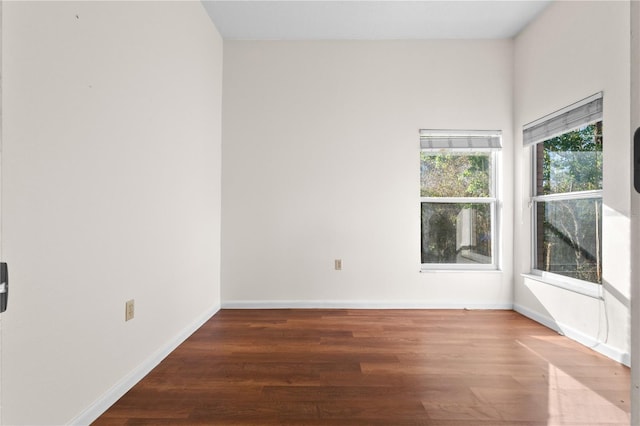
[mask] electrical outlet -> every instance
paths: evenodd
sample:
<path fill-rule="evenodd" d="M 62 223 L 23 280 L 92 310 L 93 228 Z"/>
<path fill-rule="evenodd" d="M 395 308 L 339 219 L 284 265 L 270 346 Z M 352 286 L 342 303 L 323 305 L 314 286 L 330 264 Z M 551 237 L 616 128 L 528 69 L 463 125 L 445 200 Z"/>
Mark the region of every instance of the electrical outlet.
<path fill-rule="evenodd" d="M 134 318 L 134 299 L 131 299 L 125 303 L 125 321 L 128 321 Z"/>
<path fill-rule="evenodd" d="M 334 264 L 335 270 L 342 270 L 342 259 L 335 259 Z"/>

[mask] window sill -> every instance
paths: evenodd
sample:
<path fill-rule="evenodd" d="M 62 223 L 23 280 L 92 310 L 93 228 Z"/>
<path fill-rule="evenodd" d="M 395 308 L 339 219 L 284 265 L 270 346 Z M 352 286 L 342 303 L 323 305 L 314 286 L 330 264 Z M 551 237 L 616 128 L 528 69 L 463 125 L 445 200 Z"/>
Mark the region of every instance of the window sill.
<path fill-rule="evenodd" d="M 532 273 L 524 273 L 520 276 L 533 280 L 579 294 L 597 299 L 603 299 L 602 290 L 602 285 L 565 277 L 555 274 L 550 274 L 542 271 L 540 274 Z"/>

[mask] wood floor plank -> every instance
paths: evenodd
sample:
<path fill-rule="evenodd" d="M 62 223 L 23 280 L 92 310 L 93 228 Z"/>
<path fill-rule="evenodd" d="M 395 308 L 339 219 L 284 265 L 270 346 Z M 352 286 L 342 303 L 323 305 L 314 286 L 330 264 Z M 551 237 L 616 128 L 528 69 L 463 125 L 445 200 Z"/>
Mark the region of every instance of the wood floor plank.
<path fill-rule="evenodd" d="M 102 415 L 94 425 L 369 425 L 444 426 L 467 425 L 515 426 L 570 425 L 623 425 L 629 423 L 629 369 L 512 311 L 416 310 L 283 309 L 279 310 L 222 310 L 164 360 L 161 364 Z"/>

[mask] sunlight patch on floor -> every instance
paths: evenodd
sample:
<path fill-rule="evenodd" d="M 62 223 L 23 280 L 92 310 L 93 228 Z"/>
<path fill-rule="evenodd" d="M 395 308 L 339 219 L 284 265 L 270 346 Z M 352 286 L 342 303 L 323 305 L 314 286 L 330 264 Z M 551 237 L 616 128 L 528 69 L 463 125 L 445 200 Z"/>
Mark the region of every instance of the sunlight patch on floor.
<path fill-rule="evenodd" d="M 629 403 L 629 391 L 613 389 L 607 385 L 607 376 L 602 377 L 601 372 L 594 372 L 594 382 L 597 386 L 586 384 L 576 379 L 567 371 L 568 367 L 564 369 L 557 366 L 550 360 L 522 341 L 517 341 L 520 345 L 547 363 L 547 375 L 536 379 L 536 381 L 546 381 L 548 424 L 553 425 L 571 424 L 628 425 L 630 421 L 630 415 L 628 411 Z M 607 398 L 601 395 L 606 392 Z"/>
<path fill-rule="evenodd" d="M 549 363 L 548 406 L 549 424 L 580 422 L 596 424 L 615 424 L 628 425 L 630 420 L 629 415 L 620 405 L 625 404 L 625 400 L 621 399 L 616 403 L 610 401 L 572 377 L 561 369 Z"/>

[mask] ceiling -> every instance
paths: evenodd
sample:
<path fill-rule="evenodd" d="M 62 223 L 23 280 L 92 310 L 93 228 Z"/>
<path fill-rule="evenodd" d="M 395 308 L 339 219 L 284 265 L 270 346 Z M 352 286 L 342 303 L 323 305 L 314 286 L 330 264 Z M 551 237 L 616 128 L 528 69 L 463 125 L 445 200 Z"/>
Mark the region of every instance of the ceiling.
<path fill-rule="evenodd" d="M 377 1 L 350 0 L 346 1 L 315 1 L 309 0 L 293 1 L 201 0 L 205 8 L 224 39 L 235 40 L 365 40 L 432 39 L 500 39 L 514 37 L 549 4 L 552 0 L 514 1 L 460 1 L 456 0 L 406 1 L 397 0 Z"/>

